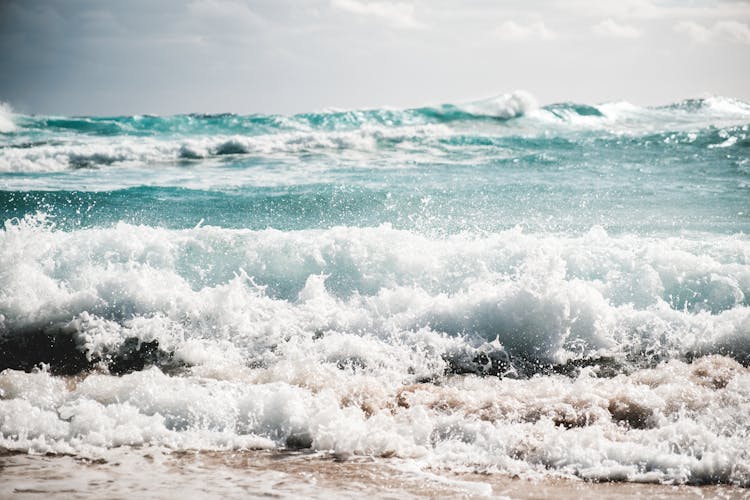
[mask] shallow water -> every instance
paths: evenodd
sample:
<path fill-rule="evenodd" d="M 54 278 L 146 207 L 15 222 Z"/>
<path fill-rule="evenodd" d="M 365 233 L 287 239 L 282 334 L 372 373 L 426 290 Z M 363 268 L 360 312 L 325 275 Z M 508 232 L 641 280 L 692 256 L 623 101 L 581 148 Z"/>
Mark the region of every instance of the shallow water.
<path fill-rule="evenodd" d="M 615 500 L 642 497 L 661 499 L 747 498 L 747 490 L 725 485 L 699 487 L 629 483 L 599 483 L 552 479 L 530 480 L 500 474 L 468 473 L 457 474 L 444 471 L 424 471 L 397 460 L 363 458 L 341 461 L 327 455 L 290 452 L 196 452 L 163 454 L 161 450 L 146 449 L 115 454 L 110 461 L 78 459 L 68 456 L 7 455 L 0 458 L 4 481 L 0 488 L 0 495 L 30 498 L 54 497 L 77 498 L 129 498 L 133 496 L 159 498 L 182 498 L 186 495 L 199 495 L 203 498 L 252 498 L 283 497 L 324 498 L 367 495 L 379 498 L 414 498 L 431 497 L 478 498 L 484 497 L 528 499 L 592 497 Z"/>

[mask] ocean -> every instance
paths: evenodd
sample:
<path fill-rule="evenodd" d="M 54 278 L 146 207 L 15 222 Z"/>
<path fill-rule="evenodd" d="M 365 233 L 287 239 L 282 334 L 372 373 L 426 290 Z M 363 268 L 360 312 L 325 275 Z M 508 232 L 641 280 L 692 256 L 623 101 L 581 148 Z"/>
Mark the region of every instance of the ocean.
<path fill-rule="evenodd" d="M 394 470 L 428 474 L 481 474 L 523 478 L 750 486 L 750 104 L 730 98 L 708 97 L 648 108 L 626 103 L 537 105 L 533 96 L 521 91 L 479 101 L 409 109 L 330 110 L 296 115 L 32 116 L 0 111 L 0 449 L 23 456 L 53 455 L 105 461 L 124 456 L 233 453 L 262 450 L 345 464 L 372 458 Z"/>

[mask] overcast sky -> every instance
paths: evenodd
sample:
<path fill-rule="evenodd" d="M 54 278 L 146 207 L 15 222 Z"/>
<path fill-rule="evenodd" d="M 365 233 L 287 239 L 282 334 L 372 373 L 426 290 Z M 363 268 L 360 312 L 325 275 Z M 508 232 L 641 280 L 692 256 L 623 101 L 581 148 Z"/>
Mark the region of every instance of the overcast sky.
<path fill-rule="evenodd" d="M 570 101 L 585 103 L 626 100 L 639 104 L 664 104 L 688 97 L 716 94 L 750 100 L 750 1 L 562 0 L 457 1 L 439 0 L 157 0 L 97 1 L 93 0 L 0 0 L 0 99 L 20 112 L 50 114 L 165 114 L 191 112 L 288 113 L 334 108 L 419 105 L 463 101 L 524 89 L 543 103 Z"/>

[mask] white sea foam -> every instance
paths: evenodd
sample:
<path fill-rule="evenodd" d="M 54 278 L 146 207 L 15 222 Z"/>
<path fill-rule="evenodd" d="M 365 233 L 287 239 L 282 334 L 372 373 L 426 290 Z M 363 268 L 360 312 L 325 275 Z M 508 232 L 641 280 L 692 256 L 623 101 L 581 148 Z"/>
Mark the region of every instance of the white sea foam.
<path fill-rule="evenodd" d="M 468 113 L 479 116 L 486 116 L 505 119 L 518 117 L 538 108 L 537 102 L 533 95 L 526 91 L 518 90 L 510 93 L 459 105 L 458 108 Z"/>
<path fill-rule="evenodd" d="M 227 369 L 206 374 L 198 370 L 182 376 L 167 376 L 155 368 L 118 377 L 94 373 L 77 383 L 66 383 L 45 373 L 3 372 L 0 376 L 0 446 L 12 449 L 103 456 L 114 447 L 150 445 L 177 450 L 241 449 L 296 445 L 334 453 L 341 458 L 354 454 L 402 457 L 441 469 L 498 471 L 529 476 L 570 475 L 599 480 L 662 481 L 703 483 L 730 482 L 747 486 L 750 481 L 750 447 L 744 421 L 750 408 L 750 374 L 747 369 L 724 357 L 705 357 L 690 365 L 677 361 L 609 379 L 594 378 L 588 371 L 573 379 L 556 376 L 519 380 L 466 377 L 452 377 L 439 384 L 402 385 L 393 375 L 375 376 L 340 370 L 309 360 L 271 369 Z"/>
<path fill-rule="evenodd" d="M 51 172 L 82 168 L 97 168 L 112 165 L 129 167 L 150 166 L 187 160 L 216 159 L 230 155 L 263 155 L 267 157 L 306 154 L 334 154 L 344 159 L 378 151 L 378 140 L 397 144 L 401 153 L 407 153 L 412 146 L 410 140 L 428 139 L 434 141 L 449 134 L 450 130 L 444 125 L 434 124 L 393 128 L 377 126 L 364 126 L 356 130 L 342 131 L 326 131 L 304 130 L 261 135 L 211 135 L 163 138 L 126 136 L 110 137 L 78 136 L 74 138 L 64 137 L 57 140 L 28 147 L 25 143 L 15 147 L 11 145 L 0 150 L 0 172 Z"/>
<path fill-rule="evenodd" d="M 0 102 L 0 133 L 9 133 L 15 131 L 16 127 L 13 120 L 13 113 L 11 107 L 5 103 Z"/>
<path fill-rule="evenodd" d="M 181 231 L 125 224 L 65 233 L 40 216 L 7 223 L 0 235 L 0 331 L 6 338 L 41 331 L 69 334 L 90 358 L 106 357 L 131 337 L 142 343 L 154 341 L 185 369 L 170 376 L 154 367 L 119 377 L 96 371 L 81 380 L 8 370 L 0 374 L 0 446 L 12 449 L 99 455 L 116 446 L 152 445 L 176 449 L 230 449 L 298 446 L 331 451 L 342 457 L 353 454 L 394 455 L 437 467 L 647 481 L 750 483 L 750 441 L 744 424 L 750 407 L 750 373 L 733 358 L 747 362 L 750 351 L 750 240 L 744 235 L 686 238 L 612 237 L 598 227 L 583 235 L 527 234 L 518 229 L 485 236 L 462 234 L 436 239 L 386 226 L 290 232 L 235 230 L 206 226 Z M 576 378 L 551 375 L 515 380 L 443 374 L 477 353 L 503 348 L 514 359 L 559 363 L 582 356 L 643 359 L 655 355 L 667 361 L 655 367 L 623 371 L 613 378 L 597 378 L 595 368 L 584 368 Z"/>
<path fill-rule="evenodd" d="M 454 336 L 473 331 L 490 340 L 499 335 L 501 343 L 521 353 L 533 352 L 543 359 L 562 361 L 572 348 L 594 351 L 651 339 L 680 352 L 709 349 L 735 338 L 737 353 L 749 353 L 750 243 L 743 235 L 712 238 L 711 243 L 683 238 L 610 237 L 599 228 L 579 237 L 526 234 L 517 229 L 483 237 L 464 235 L 433 239 L 386 226 L 290 232 L 235 230 L 207 227 L 177 231 L 121 223 L 111 228 L 66 232 L 53 230 L 35 218 L 8 224 L 0 236 L 0 266 L 4 288 L 0 297 L 0 312 L 5 330 L 69 321 L 87 312 L 92 331 L 116 330 L 128 335 L 141 328 L 148 338 L 149 322 L 158 322 L 157 330 L 201 337 L 211 332 L 240 345 L 247 339 L 316 331 L 372 332 L 382 336 L 427 328 Z"/>
<path fill-rule="evenodd" d="M 712 127 L 726 128 L 746 125 L 750 116 L 750 105 L 734 99 L 721 97 L 711 97 L 706 99 L 683 101 L 670 106 L 660 107 L 644 107 L 625 101 L 602 103 L 590 108 L 598 113 L 591 114 L 578 112 L 575 105 L 562 105 L 553 109 L 541 108 L 528 112 L 528 118 L 559 127 L 555 132 L 562 133 L 567 129 L 602 130 L 617 134 L 625 134 L 635 136 L 670 131 L 691 131 L 695 132 Z"/>
<path fill-rule="evenodd" d="M 719 96 L 711 96 L 703 99 L 704 107 L 717 116 L 731 116 L 750 117 L 750 103 L 731 98 Z"/>

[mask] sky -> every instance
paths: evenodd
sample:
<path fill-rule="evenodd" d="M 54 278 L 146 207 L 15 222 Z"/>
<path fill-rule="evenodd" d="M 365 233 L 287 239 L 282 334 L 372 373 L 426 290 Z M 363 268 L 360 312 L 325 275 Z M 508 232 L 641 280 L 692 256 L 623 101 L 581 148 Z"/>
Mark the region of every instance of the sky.
<path fill-rule="evenodd" d="M 23 113 L 81 115 L 166 114 L 196 112 L 282 113 L 389 106 L 406 107 L 480 99 L 521 89 L 529 92 L 542 104 L 557 102 L 597 103 L 623 100 L 642 105 L 665 104 L 692 97 L 722 95 L 750 101 L 750 0 L 694 0 L 672 1 L 640 0 L 511 0 L 501 1 L 479 0 L 127 0 L 0 0 L 0 101 Z"/>

